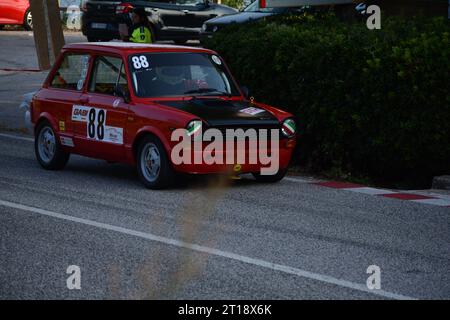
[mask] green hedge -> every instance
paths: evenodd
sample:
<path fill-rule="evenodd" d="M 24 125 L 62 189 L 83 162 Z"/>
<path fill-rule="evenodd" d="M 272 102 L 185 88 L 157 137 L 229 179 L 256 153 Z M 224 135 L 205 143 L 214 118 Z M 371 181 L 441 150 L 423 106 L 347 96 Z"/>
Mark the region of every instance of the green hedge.
<path fill-rule="evenodd" d="M 248 24 L 230 26 L 217 34 L 205 44 L 222 55 L 241 84 L 247 85 L 257 100 L 288 110 L 298 117 L 301 136 L 295 161 L 304 167 L 316 172 L 367 179 L 379 183 L 407 182 L 422 186 L 429 184 L 432 176 L 450 172 L 450 63 L 449 22 L 445 19 L 418 18 L 410 19 L 395 17 L 382 19 L 382 30 L 369 31 L 363 21 L 351 22 L 342 22 L 331 16 L 302 16 L 275 17 Z"/>
<path fill-rule="evenodd" d="M 221 4 L 225 5 L 238 9 L 240 9 L 244 7 L 244 0 L 222 0 L 221 3 Z"/>

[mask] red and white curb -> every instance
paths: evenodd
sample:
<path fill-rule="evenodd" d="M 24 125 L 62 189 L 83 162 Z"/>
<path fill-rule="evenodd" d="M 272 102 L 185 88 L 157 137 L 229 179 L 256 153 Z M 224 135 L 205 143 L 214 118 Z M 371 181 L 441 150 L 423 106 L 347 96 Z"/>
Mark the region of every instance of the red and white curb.
<path fill-rule="evenodd" d="M 446 207 L 450 207 L 450 195 L 446 195 L 434 193 L 430 193 L 424 194 L 419 191 L 399 191 L 384 189 L 374 188 L 352 183 L 331 181 L 320 181 L 309 179 L 286 177 L 285 180 L 290 181 L 311 184 L 334 189 L 371 195 L 414 202 L 419 203 L 432 205 Z"/>

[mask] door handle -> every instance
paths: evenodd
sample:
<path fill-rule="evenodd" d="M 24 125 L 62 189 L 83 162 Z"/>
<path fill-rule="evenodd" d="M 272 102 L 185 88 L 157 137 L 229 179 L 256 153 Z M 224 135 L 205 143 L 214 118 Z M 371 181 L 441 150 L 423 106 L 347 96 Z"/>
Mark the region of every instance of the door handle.
<path fill-rule="evenodd" d="M 191 12 L 188 10 L 183 10 L 181 11 L 185 14 L 189 14 Z"/>

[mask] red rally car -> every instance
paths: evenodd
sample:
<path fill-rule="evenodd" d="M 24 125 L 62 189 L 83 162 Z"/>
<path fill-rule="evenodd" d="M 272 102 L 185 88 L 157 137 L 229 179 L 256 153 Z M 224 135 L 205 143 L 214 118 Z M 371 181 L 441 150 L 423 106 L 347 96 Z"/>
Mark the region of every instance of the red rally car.
<path fill-rule="evenodd" d="M 146 187 L 156 189 L 167 187 L 178 173 L 194 173 L 199 174 L 232 172 L 233 174 L 252 173 L 258 181 L 273 182 L 281 180 L 286 173 L 296 140 L 295 123 L 291 114 L 267 105 L 254 102 L 243 88 L 239 88 L 223 60 L 212 50 L 181 46 L 137 44 L 114 42 L 103 43 L 83 43 L 66 45 L 57 60 L 40 90 L 35 93 L 31 105 L 31 120 L 34 126 L 35 138 L 35 152 L 38 162 L 43 168 L 52 170 L 61 169 L 65 166 L 71 153 L 110 161 L 136 165 L 139 177 Z M 200 124 L 204 129 L 217 129 L 216 132 L 225 132 L 231 129 L 261 129 L 278 130 L 278 170 L 269 176 L 261 174 L 262 163 L 248 163 L 233 159 L 234 163 L 180 163 L 173 160 L 172 153 L 178 142 L 172 140 L 172 134 L 178 129 L 184 129 L 189 134 L 197 130 Z M 267 149 L 269 154 L 273 153 L 273 143 Z M 216 155 L 225 151 L 216 149 L 212 153 Z M 249 148 L 248 141 L 242 145 Z M 188 152 L 199 152 L 188 148 Z"/>

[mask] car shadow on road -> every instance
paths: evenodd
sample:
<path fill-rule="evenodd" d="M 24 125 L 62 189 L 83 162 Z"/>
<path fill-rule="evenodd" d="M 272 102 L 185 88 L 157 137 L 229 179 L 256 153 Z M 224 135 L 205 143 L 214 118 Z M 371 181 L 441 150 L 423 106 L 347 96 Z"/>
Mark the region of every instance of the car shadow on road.
<path fill-rule="evenodd" d="M 98 177 L 102 179 L 113 180 L 112 183 L 119 182 L 122 186 L 135 187 L 144 189 L 145 187 L 140 183 L 137 172 L 135 167 L 129 165 L 118 163 L 110 163 L 106 161 L 84 158 L 76 156 L 70 160 L 63 172 L 69 172 L 84 176 Z M 206 189 L 217 186 L 237 188 L 258 184 L 250 175 L 244 175 L 238 179 L 230 176 L 214 174 L 206 175 L 198 175 L 178 174 L 175 183 L 165 190 L 177 191 L 199 189 Z"/>

